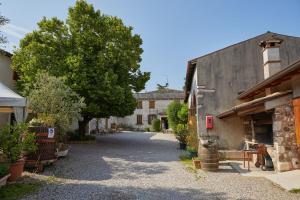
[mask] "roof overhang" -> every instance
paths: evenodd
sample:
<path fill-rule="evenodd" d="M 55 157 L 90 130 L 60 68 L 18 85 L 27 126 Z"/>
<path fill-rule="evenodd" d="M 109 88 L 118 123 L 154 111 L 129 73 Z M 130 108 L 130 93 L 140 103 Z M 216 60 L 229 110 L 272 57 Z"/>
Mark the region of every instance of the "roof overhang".
<path fill-rule="evenodd" d="M 192 83 L 195 70 L 197 61 L 197 59 L 193 59 L 188 62 L 187 67 L 185 82 L 185 91 L 184 91 L 185 93 L 184 102 L 187 102 L 190 92 Z"/>
<path fill-rule="evenodd" d="M 10 58 L 14 55 L 9 52 L 2 49 L 0 49 L 0 54 L 1 54 Z"/>
<path fill-rule="evenodd" d="M 231 109 L 217 115 L 218 118 L 222 119 L 233 115 L 239 113 L 237 112 L 246 109 L 248 109 L 252 107 L 255 107 L 261 105 L 267 101 L 270 100 L 284 96 L 289 94 L 292 93 L 292 90 L 287 90 L 289 91 L 280 92 L 276 92 L 272 94 L 259 98 L 253 100 L 248 102 L 242 103 L 238 105 L 231 108 Z"/>

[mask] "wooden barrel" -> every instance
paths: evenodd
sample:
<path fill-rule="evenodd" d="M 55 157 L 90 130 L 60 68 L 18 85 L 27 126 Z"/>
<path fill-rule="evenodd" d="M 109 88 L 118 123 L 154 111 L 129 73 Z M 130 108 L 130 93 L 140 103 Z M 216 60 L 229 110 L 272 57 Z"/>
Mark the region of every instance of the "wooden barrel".
<path fill-rule="evenodd" d="M 200 158 L 201 164 L 201 168 L 205 171 L 217 171 L 219 167 L 219 160 L 218 149 L 216 145 L 209 145 L 207 146 L 199 145 L 198 152 L 198 157 Z"/>
<path fill-rule="evenodd" d="M 29 132 L 31 132 L 35 133 L 36 137 L 36 141 L 38 148 L 38 149 L 36 152 L 29 155 L 28 156 L 28 161 L 32 160 L 39 161 L 44 161 L 56 159 L 56 149 L 55 136 L 57 136 L 57 130 L 55 127 L 54 132 L 54 137 L 47 137 L 49 136 L 48 131 L 49 128 L 40 126 L 41 127 L 29 127 Z"/>

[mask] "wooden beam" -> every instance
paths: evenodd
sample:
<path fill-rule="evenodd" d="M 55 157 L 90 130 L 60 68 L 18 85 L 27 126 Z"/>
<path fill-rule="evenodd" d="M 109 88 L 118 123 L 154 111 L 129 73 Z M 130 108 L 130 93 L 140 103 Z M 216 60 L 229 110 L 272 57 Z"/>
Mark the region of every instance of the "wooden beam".
<path fill-rule="evenodd" d="M 261 113 L 259 112 L 264 112 L 266 111 L 264 105 L 259 105 L 261 106 L 256 106 L 248 109 L 239 111 L 238 114 L 240 116 L 244 116 L 252 114 Z"/>
<path fill-rule="evenodd" d="M 0 113 L 12 113 L 13 112 L 13 108 L 9 107 L 0 107 Z"/>

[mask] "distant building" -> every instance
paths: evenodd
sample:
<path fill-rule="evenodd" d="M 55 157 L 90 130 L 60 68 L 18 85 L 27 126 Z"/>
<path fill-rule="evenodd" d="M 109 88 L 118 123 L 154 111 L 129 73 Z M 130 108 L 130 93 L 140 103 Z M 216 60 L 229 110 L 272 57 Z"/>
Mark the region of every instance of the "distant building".
<path fill-rule="evenodd" d="M 99 129 L 107 129 L 111 128 L 115 124 L 118 126 L 131 128 L 137 130 L 144 130 L 149 127 L 151 127 L 151 123 L 153 119 L 160 119 L 162 122 L 162 129 L 168 129 L 168 123 L 166 113 L 167 108 L 170 103 L 174 101 L 178 101 L 183 102 L 184 98 L 184 92 L 179 90 L 175 90 L 166 88 L 163 88 L 158 90 L 149 92 L 133 94 L 137 101 L 137 107 L 132 115 L 121 118 L 117 117 L 111 117 L 108 119 L 99 119 L 98 123 Z M 92 119 L 90 123 L 90 130 L 95 130 L 97 121 L 96 119 Z"/>
<path fill-rule="evenodd" d="M 190 111 L 189 118 L 190 123 L 195 124 L 199 136 L 204 135 L 209 135 L 217 138 L 221 148 L 226 149 L 243 149 L 247 145 L 262 143 L 266 145 L 267 151 L 270 155 L 276 171 L 283 171 L 300 168 L 299 162 L 300 132 L 300 75 L 300 38 L 267 32 L 263 34 L 189 61 L 187 69 L 185 88 L 185 101 L 188 103 Z M 207 128 L 207 118 L 211 118 L 213 122 L 212 128 Z"/>

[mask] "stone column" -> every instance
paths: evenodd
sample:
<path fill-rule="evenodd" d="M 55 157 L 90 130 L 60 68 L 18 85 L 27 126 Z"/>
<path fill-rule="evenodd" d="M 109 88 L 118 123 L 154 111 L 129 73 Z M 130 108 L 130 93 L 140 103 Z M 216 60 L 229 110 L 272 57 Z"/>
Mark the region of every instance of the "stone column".
<path fill-rule="evenodd" d="M 273 119 L 273 127 L 274 147 L 274 151 L 272 156 L 271 154 L 274 165 L 276 171 L 286 171 L 294 169 L 298 169 L 300 168 L 299 164 L 298 149 L 296 141 L 295 127 L 294 122 L 294 118 L 293 107 L 291 103 L 275 108 Z"/>

